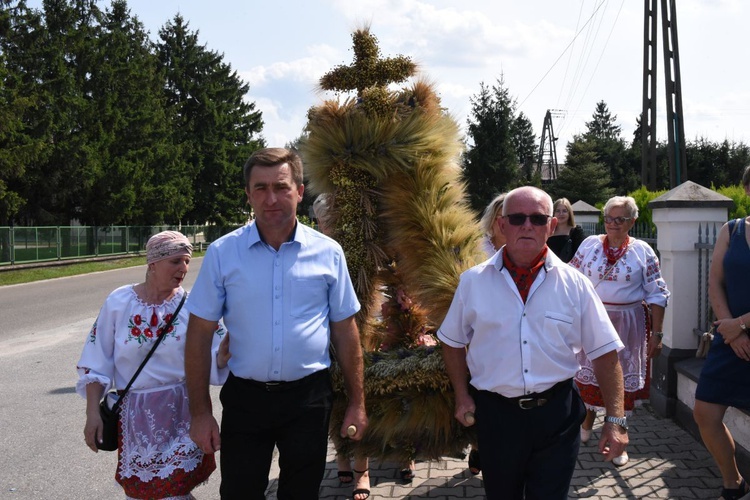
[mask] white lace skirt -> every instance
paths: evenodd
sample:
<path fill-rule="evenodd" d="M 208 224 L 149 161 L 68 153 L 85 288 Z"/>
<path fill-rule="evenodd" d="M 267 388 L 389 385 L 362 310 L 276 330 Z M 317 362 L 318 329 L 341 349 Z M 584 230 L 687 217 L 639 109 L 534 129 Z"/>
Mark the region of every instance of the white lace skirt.
<path fill-rule="evenodd" d="M 120 423 L 122 437 L 116 479 L 124 487 L 126 495 L 133 498 L 168 498 L 188 495 L 194 487 L 206 481 L 215 467 L 214 455 L 205 456 L 189 437 L 190 419 L 186 385 L 182 383 L 146 390 L 131 390 L 123 400 Z"/>
<path fill-rule="evenodd" d="M 646 319 L 644 309 L 641 302 L 623 305 L 604 304 L 609 316 L 625 347 L 618 355 L 623 371 L 625 392 L 635 392 L 643 388 L 646 380 L 647 358 Z M 580 352 L 577 356 L 582 368 L 575 377 L 576 381 L 584 384 L 598 386 L 591 363 L 584 353 Z"/>

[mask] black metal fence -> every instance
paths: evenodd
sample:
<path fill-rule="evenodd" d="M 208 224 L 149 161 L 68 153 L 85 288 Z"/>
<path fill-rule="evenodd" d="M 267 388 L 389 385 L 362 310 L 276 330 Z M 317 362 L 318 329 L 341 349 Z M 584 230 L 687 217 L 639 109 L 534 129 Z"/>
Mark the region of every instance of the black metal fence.
<path fill-rule="evenodd" d="M 699 293 L 698 302 L 697 328 L 694 329 L 694 333 L 699 336 L 710 330 L 713 320 L 713 315 L 708 294 L 708 283 L 710 266 L 713 252 L 719 231 L 722 225 L 713 223 L 707 223 L 704 226 L 699 224 L 698 229 L 697 241 L 694 246 L 698 253 L 698 289 Z"/>
<path fill-rule="evenodd" d="M 0 266 L 25 263 L 108 256 L 138 254 L 144 251 L 147 240 L 152 235 L 165 230 L 177 230 L 186 235 L 196 247 L 210 242 L 239 226 L 184 226 L 163 225 L 161 226 L 84 226 L 0 227 Z"/>

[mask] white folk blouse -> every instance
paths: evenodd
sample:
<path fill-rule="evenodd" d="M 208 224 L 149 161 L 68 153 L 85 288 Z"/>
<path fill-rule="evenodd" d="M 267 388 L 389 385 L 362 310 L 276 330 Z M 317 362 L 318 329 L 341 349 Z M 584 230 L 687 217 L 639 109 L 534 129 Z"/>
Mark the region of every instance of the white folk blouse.
<path fill-rule="evenodd" d="M 86 384 L 97 382 L 103 385 L 106 391 L 113 389 L 124 389 L 158 337 L 158 333 L 178 306 L 185 291 L 181 286 L 172 298 L 158 305 L 145 304 L 137 295 L 132 284 L 115 289 L 106 299 L 93 326 L 88 335 L 80 358 L 77 364 L 79 379 L 76 386 L 77 393 L 86 398 Z M 185 341 L 189 312 L 184 305 L 178 316 L 165 334 L 167 336 L 157 348 L 130 390 L 149 389 L 181 383 L 185 379 L 184 358 Z M 228 374 L 228 369 L 218 370 L 215 362 L 220 342 L 226 332 L 222 324 L 218 323 L 213 340 L 212 355 L 211 384 L 221 385 Z"/>

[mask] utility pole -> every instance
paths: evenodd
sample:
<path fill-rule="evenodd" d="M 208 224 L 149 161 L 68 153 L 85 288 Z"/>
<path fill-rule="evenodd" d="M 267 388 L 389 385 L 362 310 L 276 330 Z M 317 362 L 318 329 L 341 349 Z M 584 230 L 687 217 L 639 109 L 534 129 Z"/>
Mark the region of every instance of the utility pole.
<path fill-rule="evenodd" d="M 662 33 L 665 74 L 665 83 L 668 129 L 668 157 L 670 172 L 670 187 L 673 188 L 687 180 L 687 169 L 685 147 L 684 118 L 682 104 L 680 64 L 675 0 L 661 0 L 662 16 Z M 641 121 L 642 161 L 642 184 L 651 190 L 656 190 L 656 78 L 657 56 L 656 48 L 657 22 L 657 0 L 644 0 L 643 102 Z"/>
<path fill-rule="evenodd" d="M 552 116 L 565 116 L 564 110 L 549 110 L 548 108 L 544 120 L 537 163 L 537 170 L 543 180 L 551 181 L 556 179 L 559 173 L 559 169 L 557 159 L 556 144 L 557 138 L 554 134 L 552 122 Z M 545 176 L 545 169 L 548 174 Z"/>

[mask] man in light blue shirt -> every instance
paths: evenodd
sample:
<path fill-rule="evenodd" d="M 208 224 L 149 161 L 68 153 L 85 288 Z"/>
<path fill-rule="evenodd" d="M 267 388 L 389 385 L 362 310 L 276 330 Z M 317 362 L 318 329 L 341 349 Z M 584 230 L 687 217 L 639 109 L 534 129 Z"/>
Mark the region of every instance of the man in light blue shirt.
<path fill-rule="evenodd" d="M 332 394 L 328 369 L 330 365 L 329 344 L 333 343 L 343 375 L 349 403 L 341 430 L 343 436 L 351 424 L 358 429 L 352 439 L 360 439 L 367 425 L 364 401 L 362 353 L 354 316 L 360 309 L 339 243 L 297 222 L 296 209 L 304 191 L 301 160 L 297 154 L 284 148 L 265 148 L 254 153 L 244 166 L 245 190 L 256 217 L 254 222 L 217 240 L 209 248 L 186 306 L 191 311 L 186 344 L 186 373 L 192 419 L 190 436 L 206 454 L 221 450 L 222 498 L 264 499 L 274 445 L 279 449 L 280 479 L 278 493 L 279 500 L 316 498 L 324 472 Z M 230 376 L 220 394 L 223 407 L 221 433 L 213 415 L 208 387 L 211 326 L 222 316 L 230 335 Z"/>

